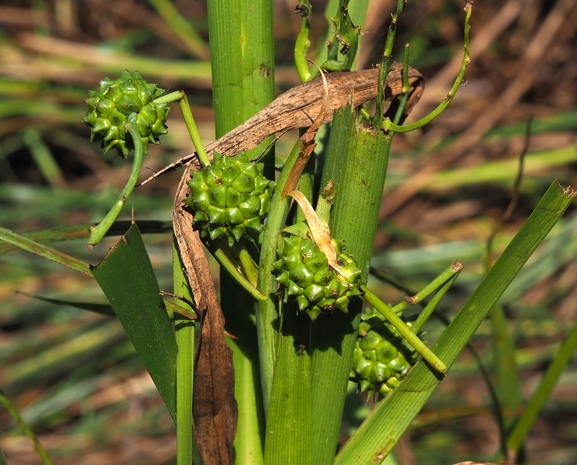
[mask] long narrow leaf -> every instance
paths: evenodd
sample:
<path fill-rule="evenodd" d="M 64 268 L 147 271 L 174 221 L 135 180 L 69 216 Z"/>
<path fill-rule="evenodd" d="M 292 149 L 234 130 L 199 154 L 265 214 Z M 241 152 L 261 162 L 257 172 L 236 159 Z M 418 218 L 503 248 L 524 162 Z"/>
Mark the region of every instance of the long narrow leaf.
<path fill-rule="evenodd" d="M 5 228 L 0 227 L 0 240 L 7 242 L 19 248 L 46 258 L 62 265 L 87 275 L 91 274 L 89 264 L 53 248 L 24 237 Z"/>
<path fill-rule="evenodd" d="M 571 202 L 576 193 L 570 189 L 563 189 L 557 182 L 553 182 L 531 215 L 491 270 L 434 346 L 433 351 L 450 367 L 482 321 L 527 260 L 553 227 Z M 424 363 L 420 361 L 413 369 L 399 387 L 377 407 L 365 421 L 337 456 L 336 464 L 343 465 L 381 463 L 391 450 L 441 381 L 442 377 Z"/>
<path fill-rule="evenodd" d="M 559 349 L 537 389 L 531 398 L 524 411 L 507 439 L 507 446 L 509 453 L 517 453 L 522 445 L 526 437 L 551 393 L 563 371 L 572 358 L 577 348 L 577 325 L 576 323 Z"/>
<path fill-rule="evenodd" d="M 23 431 L 31 440 L 35 449 L 44 465 L 51 465 L 51 462 L 48 457 L 45 451 L 38 440 L 37 436 L 32 430 L 22 419 L 18 411 L 2 390 L 0 388 L 0 401 L 18 424 Z"/>
<path fill-rule="evenodd" d="M 79 224 L 81 225 L 67 226 L 22 233 L 21 236 L 27 239 L 35 241 L 42 244 L 49 244 L 57 242 L 76 240 L 88 238 L 90 234 L 90 228 L 93 224 Z M 143 234 L 171 232 L 172 228 L 172 222 L 151 220 L 139 221 L 139 228 Z M 130 225 L 130 221 L 116 221 L 105 236 L 115 236 L 124 234 Z M 19 250 L 19 246 L 0 242 L 0 255 Z"/>

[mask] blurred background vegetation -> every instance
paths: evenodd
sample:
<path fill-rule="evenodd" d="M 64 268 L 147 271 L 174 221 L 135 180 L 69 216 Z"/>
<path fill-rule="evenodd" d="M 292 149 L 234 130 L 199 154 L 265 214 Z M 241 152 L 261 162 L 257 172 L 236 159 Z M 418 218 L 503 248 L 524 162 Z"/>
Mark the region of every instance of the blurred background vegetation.
<path fill-rule="evenodd" d="M 472 24 L 472 63 L 453 103 L 437 120 L 419 132 L 397 135 L 393 147 L 373 265 L 381 277 L 397 279 L 407 289 L 417 290 L 456 258 L 466 267 L 442 307 L 448 316 L 458 310 L 482 276 L 485 244 L 511 201 L 521 154 L 525 152 L 525 168 L 516 208 L 495 239 L 496 255 L 522 224 L 552 180 L 577 187 L 577 4 L 572 0 L 487 0 L 475 3 Z M 194 0 L 29 0 L 1 0 L 0 5 L 0 225 L 21 232 L 99 222 L 125 182 L 131 166 L 113 152 L 103 156 L 99 146 L 88 141 L 89 129 L 79 123 L 86 110 L 82 101 L 104 76 L 116 79 L 126 68 L 167 89 L 185 89 L 205 142 L 213 141 L 210 69 L 205 2 Z M 36 432 L 55 464 L 172 464 L 175 446 L 173 423 L 117 320 L 37 299 L 41 297 L 79 302 L 106 302 L 95 282 L 23 252 L 4 254 L 0 260 L 0 385 Z M 560 341 L 577 318 L 577 215 L 574 207 L 502 298 L 517 351 L 523 398 L 530 396 Z M 465 352 L 396 451 L 401 465 L 449 464 L 463 460 L 489 460 L 498 447 L 498 433 L 485 381 L 471 355 Z M 462 1 L 447 0 L 409 1 L 401 18 L 396 50 L 410 42 L 411 64 L 426 77 L 426 91 L 410 120 L 426 114 L 445 96 L 457 72 L 462 48 Z M 573 362 L 566 370 L 526 444 L 527 464 L 577 464 L 577 365 Z M 276 81 L 279 92 L 299 83 L 291 57 L 299 22 L 294 0 L 275 0 Z M 138 220 L 170 220 L 173 196 L 180 173 L 169 174 L 137 190 L 128 202 Z M 371 0 L 357 68 L 367 68 L 378 62 L 394 1 Z M 151 147 L 145 165 L 149 171 L 159 169 L 193 150 L 178 110 L 173 108 L 162 145 Z M 39 460 L 6 411 L 0 410 L 0 447 L 11 464 L 36 464 Z M 163 290 L 171 291 L 170 234 L 147 234 L 147 246 Z M 342 432 L 344 441 L 372 406 L 352 392 Z M 56 246 L 95 265 L 112 243 L 110 239 L 89 254 L 84 240 L 66 241 Z M 327 24 L 323 15 L 326 1 L 313 1 L 313 32 L 317 53 L 324 45 Z M 489 327 L 482 326 L 473 342 L 489 366 L 492 358 Z M 376 278 L 371 285 L 384 299 L 397 302 L 404 293 Z M 277 146 L 277 156 L 287 155 L 295 135 L 285 136 Z M 433 323 L 427 337 L 434 341 L 438 330 Z M 122 218 L 130 219 L 130 207 Z"/>

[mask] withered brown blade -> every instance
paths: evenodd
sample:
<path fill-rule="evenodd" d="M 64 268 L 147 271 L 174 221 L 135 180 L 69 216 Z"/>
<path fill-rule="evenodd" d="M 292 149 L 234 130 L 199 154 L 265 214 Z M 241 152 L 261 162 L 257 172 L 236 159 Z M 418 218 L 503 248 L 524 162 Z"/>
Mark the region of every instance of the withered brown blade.
<path fill-rule="evenodd" d="M 236 431 L 238 412 L 234 394 L 234 369 L 232 359 L 232 352 L 225 342 L 224 330 L 225 320 L 219 303 L 207 260 L 198 232 L 192 230 L 192 215 L 183 206 L 183 201 L 186 195 L 188 176 L 183 176 L 178 191 L 173 212 L 173 227 L 182 261 L 196 304 L 201 329 L 198 348 L 195 359 L 193 405 L 194 428 L 199 451 L 204 465 L 226 465 L 233 464 L 232 447 Z"/>
<path fill-rule="evenodd" d="M 324 102 L 326 92 L 324 82 L 321 77 L 295 87 L 282 94 L 270 104 L 244 123 L 214 142 L 205 147 L 210 159 L 215 152 L 230 156 L 253 148 L 273 134 L 285 132 L 292 129 L 309 127 L 318 116 L 322 107 L 326 105 L 321 124 L 331 121 L 335 111 L 346 106 L 352 97 L 352 106 L 357 107 L 377 97 L 378 87 L 378 68 L 354 72 L 344 72 L 330 73 L 325 76 L 328 88 L 328 100 Z M 391 100 L 402 94 L 402 65 L 394 63 L 388 76 L 385 91 L 385 100 Z M 424 78 L 417 70 L 409 67 L 409 82 L 413 90 L 406 108 L 407 115 L 419 100 L 424 90 Z M 189 162 L 193 168 L 198 169 L 199 165 L 195 152 L 169 165 L 148 178 L 142 184 L 146 183 L 164 173 L 180 167 Z"/>
<path fill-rule="evenodd" d="M 193 413 L 195 434 L 203 465 L 227 465 L 233 463 L 232 447 L 236 432 L 238 410 L 234 396 L 234 370 L 232 362 L 232 352 L 225 342 L 224 337 L 224 319 L 220 306 L 208 308 L 202 321 L 199 347 L 197 352 L 194 374 Z"/>

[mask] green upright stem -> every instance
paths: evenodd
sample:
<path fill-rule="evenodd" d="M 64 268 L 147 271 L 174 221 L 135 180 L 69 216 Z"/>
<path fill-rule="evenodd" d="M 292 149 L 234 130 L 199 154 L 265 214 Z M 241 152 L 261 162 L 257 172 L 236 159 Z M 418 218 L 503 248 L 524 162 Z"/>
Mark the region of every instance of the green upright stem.
<path fill-rule="evenodd" d="M 285 164 L 277 183 L 271 202 L 271 206 L 264 233 L 259 265 L 258 290 L 268 299 L 258 303 L 257 312 L 258 341 L 260 354 L 261 378 L 263 389 L 263 399 L 265 411 L 268 412 L 272 388 L 272 383 L 275 365 L 279 326 L 278 299 L 277 295 L 278 285 L 273 274 L 273 264 L 277 258 L 278 238 L 281 230 L 284 226 L 286 220 L 291 199 L 287 196 L 283 197 L 282 193 L 291 171 L 299 156 L 301 144 L 297 141 Z"/>
<path fill-rule="evenodd" d="M 381 126 L 383 120 L 384 110 L 384 84 L 389 73 L 392 63 L 392 53 L 395 40 L 398 20 L 404 8 L 405 0 L 397 0 L 397 5 L 395 13 L 391 16 L 391 22 L 389 26 L 383 54 L 383 61 L 378 66 L 379 71 L 378 92 L 376 103 L 376 108 L 372 126 L 377 128 Z"/>
<path fill-rule="evenodd" d="M 332 237 L 345 241 L 346 252 L 353 255 L 362 271 L 361 279 L 366 280 L 376 231 L 390 147 L 390 137 L 357 127 L 355 112 L 348 107 L 335 115 L 327 152 L 327 157 L 321 185 L 322 190 L 331 181 L 335 186 L 334 204 L 330 225 Z M 354 299 L 349 305 L 349 314 L 334 311 L 330 318 L 319 317 L 313 326 L 311 347 L 313 351 L 312 378 L 313 437 L 317 438 L 312 451 L 314 465 L 332 464 L 339 436 L 342 415 L 360 315 L 361 299 Z"/>
<path fill-rule="evenodd" d="M 177 447 L 177 465 L 189 465 L 193 460 L 194 451 L 198 457 L 198 450 L 195 446 L 195 438 L 193 429 L 192 414 L 194 357 L 195 333 L 195 321 L 176 315 L 175 320 L 175 337 L 178 348 L 176 364 L 177 364 L 176 377 L 176 425 Z M 173 268 L 174 294 L 192 302 L 193 297 L 188 285 L 178 253 L 176 241 L 173 241 Z M 184 299 L 181 305 L 186 305 Z M 196 463 L 200 463 L 199 459 Z"/>
<path fill-rule="evenodd" d="M 575 324 L 557 352 L 547 370 L 537 389 L 533 394 L 520 418 L 507 440 L 507 448 L 509 452 L 518 453 L 526 437 L 551 393 L 563 371 L 574 355 L 577 348 L 577 324 Z"/>
<path fill-rule="evenodd" d="M 213 85 L 213 104 L 215 112 L 216 138 L 220 137 L 252 116 L 274 99 L 274 39 L 272 2 L 268 0 L 210 0 L 207 2 Z M 261 464 L 263 459 L 264 420 L 259 368 L 259 348 L 255 332 L 263 329 L 257 312 L 256 326 L 251 319 L 255 307 L 254 300 L 225 273 L 221 273 L 221 300 L 228 327 L 233 334 L 238 330 L 243 337 L 242 341 L 229 341 L 233 349 L 233 359 L 235 367 L 235 395 L 239 410 L 239 422 L 234 447 L 236 463 Z M 265 173 L 270 179 L 274 172 L 274 160 L 272 147 L 265 159 Z M 270 143 L 270 138 L 249 153 L 249 158 L 257 158 Z M 272 352 L 274 348 L 269 346 L 268 351 Z"/>
<path fill-rule="evenodd" d="M 453 99 L 458 89 L 463 81 L 466 69 L 470 62 L 470 49 L 469 45 L 470 41 L 469 36 L 470 24 L 469 24 L 472 11 L 472 2 L 466 2 L 465 6 L 464 45 L 464 52 L 461 67 L 458 75 L 452 87 L 444 100 L 430 113 L 421 119 L 414 123 L 402 126 L 395 124 L 390 119 L 386 119 L 379 125 L 384 131 L 405 132 L 409 132 L 424 126 L 432 121 L 443 112 Z M 379 117 L 378 114 L 374 116 Z"/>

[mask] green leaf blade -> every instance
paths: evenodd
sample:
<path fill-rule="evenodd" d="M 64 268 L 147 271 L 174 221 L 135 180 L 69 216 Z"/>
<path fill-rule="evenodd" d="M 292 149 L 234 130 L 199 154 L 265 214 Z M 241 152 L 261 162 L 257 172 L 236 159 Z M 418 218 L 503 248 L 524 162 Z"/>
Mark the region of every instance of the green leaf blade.
<path fill-rule="evenodd" d="M 155 276 L 138 227 L 134 223 L 127 233 L 109 252 L 102 262 L 91 271 L 109 300 L 116 314 L 158 389 L 171 415 L 175 419 L 176 409 L 176 360 L 177 348 L 171 324 L 166 311 Z"/>

